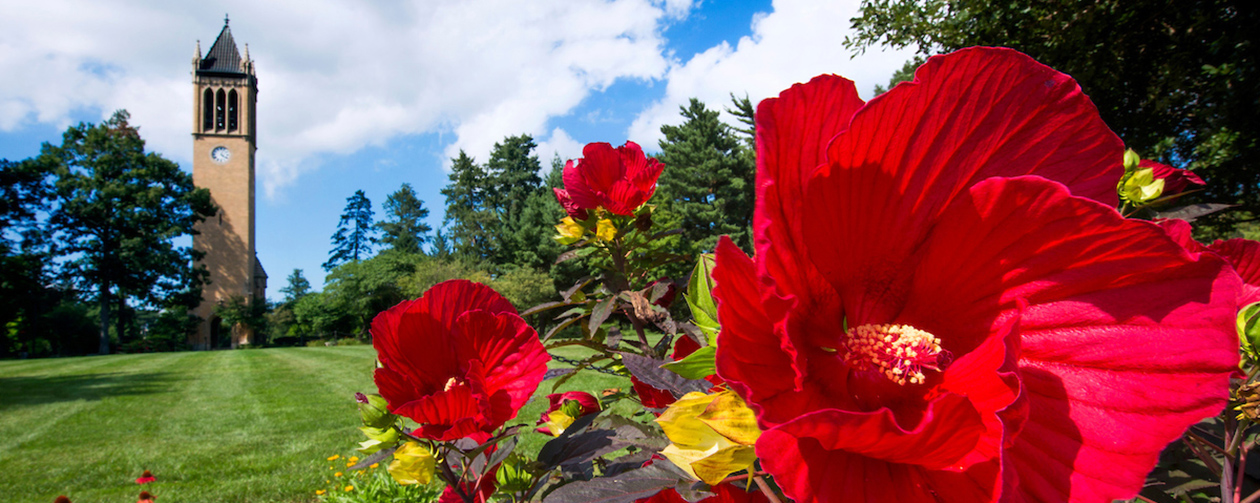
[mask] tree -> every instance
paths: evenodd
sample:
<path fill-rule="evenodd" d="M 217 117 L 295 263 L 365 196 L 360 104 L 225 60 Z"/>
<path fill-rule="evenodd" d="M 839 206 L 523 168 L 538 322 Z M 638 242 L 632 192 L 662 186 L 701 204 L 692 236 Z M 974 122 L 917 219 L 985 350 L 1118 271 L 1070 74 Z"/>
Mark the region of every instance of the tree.
<path fill-rule="evenodd" d="M 295 268 L 291 274 L 287 277 L 287 286 L 283 287 L 279 291 L 285 295 L 285 304 L 292 304 L 310 292 L 310 284 L 303 274 L 303 270 Z"/>
<path fill-rule="evenodd" d="M 398 251 L 415 254 L 423 254 L 422 245 L 430 240 L 428 234 L 432 229 L 424 220 L 428 217 L 429 211 L 418 197 L 410 184 L 404 183 L 400 189 L 387 197 L 384 208 L 387 219 L 376 224 L 383 234 L 381 242 Z"/>
<path fill-rule="evenodd" d="M 203 266 L 193 266 L 201 254 L 190 247 L 175 247 L 174 239 L 194 233 L 194 225 L 216 212 L 207 190 L 195 188 L 190 175 L 180 170 L 179 166 L 155 153 L 146 153 L 138 130 L 128 124 L 129 114 L 120 110 L 99 126 L 82 123 L 65 131 L 61 147 L 45 143 L 36 161 L 55 175 L 54 193 L 56 204 L 48 220 L 59 241 L 58 254 L 66 259 L 62 272 L 93 292 L 99 307 L 99 352 L 109 353 L 109 330 L 112 310 L 123 308 L 128 300 L 155 306 L 192 305 L 200 301 L 200 289 L 208 274 Z"/>
<path fill-rule="evenodd" d="M 37 218 L 39 212 L 47 210 L 46 200 L 49 194 L 46 172 L 39 169 L 34 162 L 12 162 L 0 158 L 0 326 L 14 332 L 11 345 L 9 336 L 0 337 L 0 356 L 8 355 L 19 346 L 29 345 L 33 331 L 39 323 L 47 295 L 45 287 L 50 259 L 44 231 Z"/>
<path fill-rule="evenodd" d="M 489 177 L 487 207 L 498 218 L 492 234 L 495 243 L 490 260 L 500 273 L 516 267 L 527 267 L 544 271 L 559 252 L 558 246 L 547 256 L 552 228 L 559 219 L 552 216 L 545 206 L 555 200 L 551 190 L 544 190 L 540 176 L 541 165 L 533 150 L 537 147 L 530 135 L 510 136 L 495 144 L 486 166 Z"/>
<path fill-rule="evenodd" d="M 665 125 L 660 129 L 666 138 L 659 142 L 662 152 L 658 157 L 666 166 L 659 181 L 657 200 L 681 219 L 684 241 L 693 253 L 712 251 L 720 235 L 730 235 L 736 244 L 746 251 L 751 251 L 751 231 L 755 178 L 755 166 L 740 157 L 742 145 L 729 126 L 719 120 L 719 112 L 707 109 L 703 103 L 693 97 L 688 107 L 680 107 L 685 122 L 678 126 Z"/>
<path fill-rule="evenodd" d="M 333 248 L 330 252 L 330 257 L 321 267 L 329 272 L 338 265 L 350 261 L 358 261 L 371 253 L 372 247 L 377 241 L 373 224 L 374 212 L 370 201 L 362 190 L 357 190 L 351 197 L 347 198 L 347 203 L 338 225 L 338 229 L 331 238 Z"/>
<path fill-rule="evenodd" d="M 494 241 L 492 235 L 497 218 L 488 208 L 487 204 L 489 179 L 485 170 L 461 149 L 458 156 L 452 159 L 452 170 L 449 176 L 450 183 L 440 191 L 446 198 L 446 211 L 443 225 L 447 228 L 447 237 L 450 241 L 456 255 L 477 261 L 485 260 L 492 256 Z"/>
<path fill-rule="evenodd" d="M 1196 172 L 1209 183 L 1199 200 L 1239 204 L 1235 211 L 1213 215 L 1209 221 L 1219 232 L 1260 214 L 1260 104 L 1260 76 L 1257 72 L 1255 33 L 1260 29 L 1260 5 L 1250 0 L 1101 0 L 1090 2 L 990 2 L 979 0 L 864 0 L 854 24 L 855 34 L 845 44 L 861 50 L 876 44 L 898 47 L 915 46 L 924 55 L 976 45 L 1009 46 L 1051 67 L 1073 76 L 1095 103 L 1104 121 L 1131 147 L 1144 156 Z"/>

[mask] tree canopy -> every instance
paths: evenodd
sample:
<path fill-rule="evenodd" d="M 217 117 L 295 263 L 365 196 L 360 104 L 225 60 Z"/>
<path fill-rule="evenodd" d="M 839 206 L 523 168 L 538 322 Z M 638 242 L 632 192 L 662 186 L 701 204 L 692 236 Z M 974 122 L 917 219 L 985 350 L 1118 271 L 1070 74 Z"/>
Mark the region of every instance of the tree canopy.
<path fill-rule="evenodd" d="M 1255 33 L 1260 32 L 1260 6 L 1251 0 L 1100 0 L 1089 2 L 991 2 L 976 0 L 863 0 L 859 16 L 852 20 L 856 34 L 845 41 L 849 47 L 863 50 L 874 45 L 917 48 L 924 55 L 978 45 L 1011 47 L 1075 78 L 1097 106 L 1104 120 L 1128 145 L 1145 157 L 1195 171 L 1209 183 L 1205 192 L 1198 195 L 1201 201 L 1238 204 L 1236 211 L 1213 215 L 1208 222 L 1219 230 L 1260 215 L 1260 148 L 1260 76 L 1257 72 Z"/>
<path fill-rule="evenodd" d="M 430 240 L 428 233 L 433 230 L 424 220 L 428 217 L 429 211 L 410 184 L 404 183 L 398 190 L 388 196 L 384 206 L 385 219 L 375 225 L 382 231 L 381 242 L 392 249 L 407 253 L 418 254 L 423 253 L 422 245 Z"/>
<path fill-rule="evenodd" d="M 54 177 L 53 195 L 55 204 L 49 215 L 49 225 L 58 242 L 57 255 L 64 257 L 63 274 L 94 294 L 100 309 L 100 353 L 108 353 L 111 309 L 124 309 L 128 300 L 151 306 L 194 305 L 200 301 L 201 287 L 208 274 L 203 266 L 192 266 L 200 254 L 190 247 L 176 247 L 173 239 L 192 234 L 194 225 L 216 212 L 207 190 L 194 188 L 191 176 L 175 163 L 146 150 L 138 130 L 128 123 L 129 115 L 120 110 L 101 125 L 82 123 L 65 131 L 60 147 L 45 143 L 36 161 Z"/>

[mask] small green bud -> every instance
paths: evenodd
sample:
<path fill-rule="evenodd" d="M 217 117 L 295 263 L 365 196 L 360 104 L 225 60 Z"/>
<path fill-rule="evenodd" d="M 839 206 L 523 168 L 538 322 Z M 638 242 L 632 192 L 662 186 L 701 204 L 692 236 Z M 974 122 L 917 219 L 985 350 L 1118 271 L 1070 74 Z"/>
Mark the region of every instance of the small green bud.
<path fill-rule="evenodd" d="M 384 398 L 377 394 L 366 395 L 362 393 L 356 393 L 356 398 L 361 416 L 364 425 L 375 428 L 383 428 L 392 427 L 395 423 L 397 419 L 396 415 L 389 413 L 387 401 Z"/>

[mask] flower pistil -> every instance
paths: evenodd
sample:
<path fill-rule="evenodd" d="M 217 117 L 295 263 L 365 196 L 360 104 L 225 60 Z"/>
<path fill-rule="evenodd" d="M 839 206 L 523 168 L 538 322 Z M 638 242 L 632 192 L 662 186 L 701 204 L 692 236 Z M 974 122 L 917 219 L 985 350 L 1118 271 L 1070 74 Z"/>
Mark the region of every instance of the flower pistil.
<path fill-rule="evenodd" d="M 940 340 L 931 334 L 908 325 L 866 324 L 847 330 L 845 346 L 846 352 L 845 360 L 848 365 L 859 371 L 875 370 L 899 385 L 924 383 L 923 369 L 943 371 L 953 362 L 953 354 L 941 347 Z"/>

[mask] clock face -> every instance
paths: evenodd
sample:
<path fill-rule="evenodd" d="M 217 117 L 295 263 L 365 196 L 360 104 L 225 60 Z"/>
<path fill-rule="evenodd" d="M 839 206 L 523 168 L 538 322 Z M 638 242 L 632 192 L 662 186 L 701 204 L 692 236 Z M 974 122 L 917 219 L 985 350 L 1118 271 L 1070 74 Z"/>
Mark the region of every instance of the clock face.
<path fill-rule="evenodd" d="M 220 146 L 215 148 L 210 152 L 210 156 L 213 161 L 220 164 L 226 163 L 231 158 L 231 151 L 225 147 Z"/>

